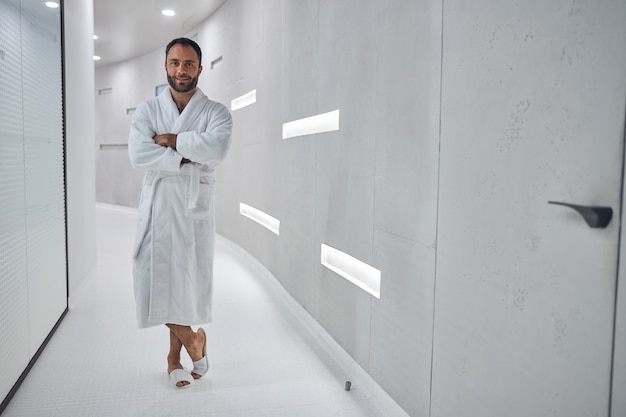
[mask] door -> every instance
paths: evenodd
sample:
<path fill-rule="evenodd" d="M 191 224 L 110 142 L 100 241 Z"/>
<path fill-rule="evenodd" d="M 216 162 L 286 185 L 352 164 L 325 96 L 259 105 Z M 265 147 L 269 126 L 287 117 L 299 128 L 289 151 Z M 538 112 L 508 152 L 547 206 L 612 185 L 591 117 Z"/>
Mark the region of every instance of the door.
<path fill-rule="evenodd" d="M 431 416 L 609 416 L 614 313 L 620 224 L 626 84 L 626 3 L 622 0 L 565 0 L 520 2 L 512 0 L 444 0 L 440 183 Z M 605 228 L 591 228 L 575 210 L 548 201 L 613 208 L 613 218 Z"/>

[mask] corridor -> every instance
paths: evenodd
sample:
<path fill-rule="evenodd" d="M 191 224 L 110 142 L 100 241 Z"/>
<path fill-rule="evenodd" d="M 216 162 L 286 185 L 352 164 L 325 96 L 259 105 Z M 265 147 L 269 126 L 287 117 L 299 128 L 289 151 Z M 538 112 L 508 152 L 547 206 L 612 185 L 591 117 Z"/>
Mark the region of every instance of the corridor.
<path fill-rule="evenodd" d="M 209 374 L 188 389 L 178 390 L 169 385 L 166 370 L 169 331 L 163 326 L 139 331 L 135 323 L 130 254 L 135 232 L 136 211 L 122 207 L 99 204 L 97 208 L 97 235 L 98 261 L 89 278 L 70 300 L 70 310 L 39 359 L 2 415 L 6 417 L 123 417 L 226 416 L 230 417 L 265 416 L 316 417 L 407 416 L 282 288 L 267 270 L 233 243 L 217 236 L 213 323 L 204 326 L 208 336 Z M 190 359 L 184 354 L 183 365 L 190 366 Z M 347 380 L 352 384 L 350 392 L 344 389 Z"/>

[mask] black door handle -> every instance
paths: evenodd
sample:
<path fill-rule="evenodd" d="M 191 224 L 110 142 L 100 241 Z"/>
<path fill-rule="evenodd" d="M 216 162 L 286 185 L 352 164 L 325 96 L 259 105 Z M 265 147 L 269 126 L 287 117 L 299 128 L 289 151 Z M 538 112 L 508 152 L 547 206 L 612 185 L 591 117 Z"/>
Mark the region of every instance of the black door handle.
<path fill-rule="evenodd" d="M 553 201 L 549 201 L 548 204 L 562 205 L 573 209 L 580 214 L 591 228 L 605 228 L 610 223 L 613 213 L 612 207 L 594 206 L 585 206 Z"/>

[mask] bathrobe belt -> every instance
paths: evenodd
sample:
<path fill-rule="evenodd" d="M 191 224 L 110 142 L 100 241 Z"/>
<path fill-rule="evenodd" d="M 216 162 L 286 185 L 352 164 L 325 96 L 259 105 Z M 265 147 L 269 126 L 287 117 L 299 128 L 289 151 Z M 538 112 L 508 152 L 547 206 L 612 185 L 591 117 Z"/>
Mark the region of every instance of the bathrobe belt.
<path fill-rule="evenodd" d="M 199 194 L 201 177 L 206 176 L 211 176 L 210 172 L 204 172 L 200 174 L 202 165 L 192 162 L 183 165 L 180 172 L 155 171 L 151 183 L 151 187 L 144 187 L 142 197 L 143 201 L 140 216 L 140 223 L 133 253 L 133 256 L 136 257 L 145 237 L 149 226 L 152 220 L 152 211 L 154 196 L 154 192 L 156 188 L 156 184 L 162 179 L 167 177 L 179 175 L 184 175 L 188 176 L 188 189 L 186 205 L 188 209 L 192 209 L 196 207 L 199 198 Z"/>
<path fill-rule="evenodd" d="M 200 167 L 203 165 L 193 162 L 183 164 L 180 172 L 158 172 L 153 180 L 153 187 L 151 187 L 151 194 L 154 193 L 156 183 L 163 178 L 172 176 L 183 175 L 188 176 L 188 191 L 186 204 L 187 208 L 192 209 L 196 207 L 198 202 L 200 185 Z M 152 204 L 152 194 L 149 199 L 150 205 Z M 209 174 L 204 172 L 203 176 L 207 176 Z"/>
<path fill-rule="evenodd" d="M 183 169 L 189 167 L 190 171 L 189 178 L 189 193 L 187 197 L 187 208 L 192 209 L 196 207 L 199 195 L 200 181 L 199 168 L 199 164 L 191 162 L 183 165 Z"/>

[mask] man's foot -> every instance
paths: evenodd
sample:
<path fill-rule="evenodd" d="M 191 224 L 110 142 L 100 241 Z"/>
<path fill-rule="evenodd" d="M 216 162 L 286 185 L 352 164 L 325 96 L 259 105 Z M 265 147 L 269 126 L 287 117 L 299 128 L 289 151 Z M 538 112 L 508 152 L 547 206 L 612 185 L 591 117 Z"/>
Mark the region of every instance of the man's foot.
<path fill-rule="evenodd" d="M 197 341 L 196 345 L 200 348 L 199 353 L 191 357 L 194 366 L 191 374 L 194 379 L 200 379 L 208 370 L 209 366 L 208 362 L 206 344 L 207 346 L 207 337 L 205 331 L 200 327 L 197 332 Z"/>
<path fill-rule="evenodd" d="M 169 373 L 170 383 L 174 386 L 179 389 L 186 388 L 190 386 L 193 380 L 193 378 L 189 372 L 185 370 L 181 369 L 174 369 Z"/>
<path fill-rule="evenodd" d="M 188 378 L 184 378 L 185 375 L 179 372 L 173 373 L 174 371 L 179 370 L 185 373 L 188 373 L 184 369 L 179 359 L 170 359 L 168 356 L 168 373 L 170 376 L 170 381 L 174 378 L 179 378 L 171 383 L 177 386 L 175 387 L 182 388 L 190 385 L 191 383 Z"/>

